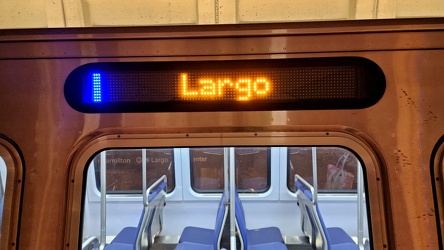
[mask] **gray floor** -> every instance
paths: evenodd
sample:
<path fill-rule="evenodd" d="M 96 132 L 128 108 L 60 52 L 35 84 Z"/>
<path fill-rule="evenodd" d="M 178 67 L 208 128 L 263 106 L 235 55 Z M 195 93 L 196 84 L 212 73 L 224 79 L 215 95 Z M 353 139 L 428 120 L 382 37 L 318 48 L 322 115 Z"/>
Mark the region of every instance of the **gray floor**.
<path fill-rule="evenodd" d="M 176 244 L 155 244 L 149 249 L 156 250 L 174 250 L 176 246 Z"/>
<path fill-rule="evenodd" d="M 310 246 L 312 245 L 307 245 L 303 244 L 305 245 L 287 245 L 288 250 L 312 250 L 314 249 Z"/>

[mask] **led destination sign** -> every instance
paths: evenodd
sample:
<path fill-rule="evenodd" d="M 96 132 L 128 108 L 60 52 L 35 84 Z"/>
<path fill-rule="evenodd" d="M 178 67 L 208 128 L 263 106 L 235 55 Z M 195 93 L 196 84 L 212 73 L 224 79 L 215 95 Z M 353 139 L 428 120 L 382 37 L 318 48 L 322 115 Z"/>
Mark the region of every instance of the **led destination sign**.
<path fill-rule="evenodd" d="M 179 90 L 179 96 L 186 100 L 226 100 L 224 99 L 232 100 L 245 101 L 257 99 L 266 99 L 272 92 L 271 86 L 274 84 L 269 81 L 267 77 L 258 77 L 240 76 L 238 79 L 234 80 L 226 76 L 224 76 L 217 78 L 208 77 L 198 78 L 193 90 L 189 80 L 189 73 L 180 73 Z"/>
<path fill-rule="evenodd" d="M 181 62 L 104 63 L 94 63 L 81 66 L 73 71 L 67 79 L 65 86 L 65 96 L 69 104 L 76 110 L 89 113 L 104 112 L 155 112 L 196 111 L 286 110 L 303 109 L 360 108 L 369 106 L 381 98 L 385 88 L 385 78 L 378 66 L 369 60 L 358 58 L 294 59 L 241 61 Z"/>

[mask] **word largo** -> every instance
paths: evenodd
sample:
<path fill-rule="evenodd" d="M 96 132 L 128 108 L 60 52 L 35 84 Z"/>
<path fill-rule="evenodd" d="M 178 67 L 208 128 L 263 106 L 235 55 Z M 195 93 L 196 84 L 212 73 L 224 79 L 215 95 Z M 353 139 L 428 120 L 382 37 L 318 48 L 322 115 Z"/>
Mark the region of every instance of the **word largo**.
<path fill-rule="evenodd" d="M 262 77 L 255 78 L 255 79 L 247 77 L 237 79 L 237 82 L 227 78 L 218 79 L 204 78 L 198 79 L 198 88 L 191 90 L 189 88 L 188 74 L 182 73 L 180 76 L 180 93 L 183 98 L 190 99 L 213 99 L 223 97 L 228 92 L 227 88 L 230 88 L 239 94 L 233 97 L 224 97 L 232 100 L 247 101 L 256 96 L 266 97 L 270 91 L 271 83 L 266 78 Z"/>

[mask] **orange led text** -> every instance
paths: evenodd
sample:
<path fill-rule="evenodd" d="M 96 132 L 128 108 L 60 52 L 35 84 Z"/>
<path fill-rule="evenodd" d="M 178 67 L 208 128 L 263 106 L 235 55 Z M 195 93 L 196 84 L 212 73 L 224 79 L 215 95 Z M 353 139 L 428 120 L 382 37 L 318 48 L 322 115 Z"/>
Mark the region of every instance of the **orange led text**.
<path fill-rule="evenodd" d="M 267 78 L 263 77 L 242 77 L 235 80 L 224 78 L 198 78 L 197 83 L 193 83 L 192 86 L 198 86 L 191 89 L 187 73 L 180 73 L 180 96 L 186 99 L 197 99 L 201 100 L 210 99 L 215 99 L 223 97 L 230 99 L 232 98 L 241 101 L 245 101 L 259 97 L 266 97 L 269 93 L 271 88 L 271 84 Z M 235 97 L 227 97 L 227 93 L 235 93 Z"/>

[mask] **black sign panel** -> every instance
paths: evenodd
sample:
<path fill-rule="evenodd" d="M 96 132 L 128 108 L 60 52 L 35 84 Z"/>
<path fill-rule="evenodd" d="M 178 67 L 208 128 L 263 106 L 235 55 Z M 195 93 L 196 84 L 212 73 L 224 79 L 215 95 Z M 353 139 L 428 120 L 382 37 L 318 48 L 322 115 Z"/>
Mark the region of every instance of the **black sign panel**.
<path fill-rule="evenodd" d="M 89 113 L 114 112 L 162 112 L 225 111 L 286 110 L 309 109 L 353 109 L 371 106 L 381 98 L 385 90 L 385 78 L 383 72 L 375 63 L 363 58 L 349 57 L 345 58 L 280 59 L 232 61 L 212 61 L 112 63 L 96 63 L 80 66 L 69 75 L 65 85 L 65 96 L 69 104 L 78 111 Z"/>

